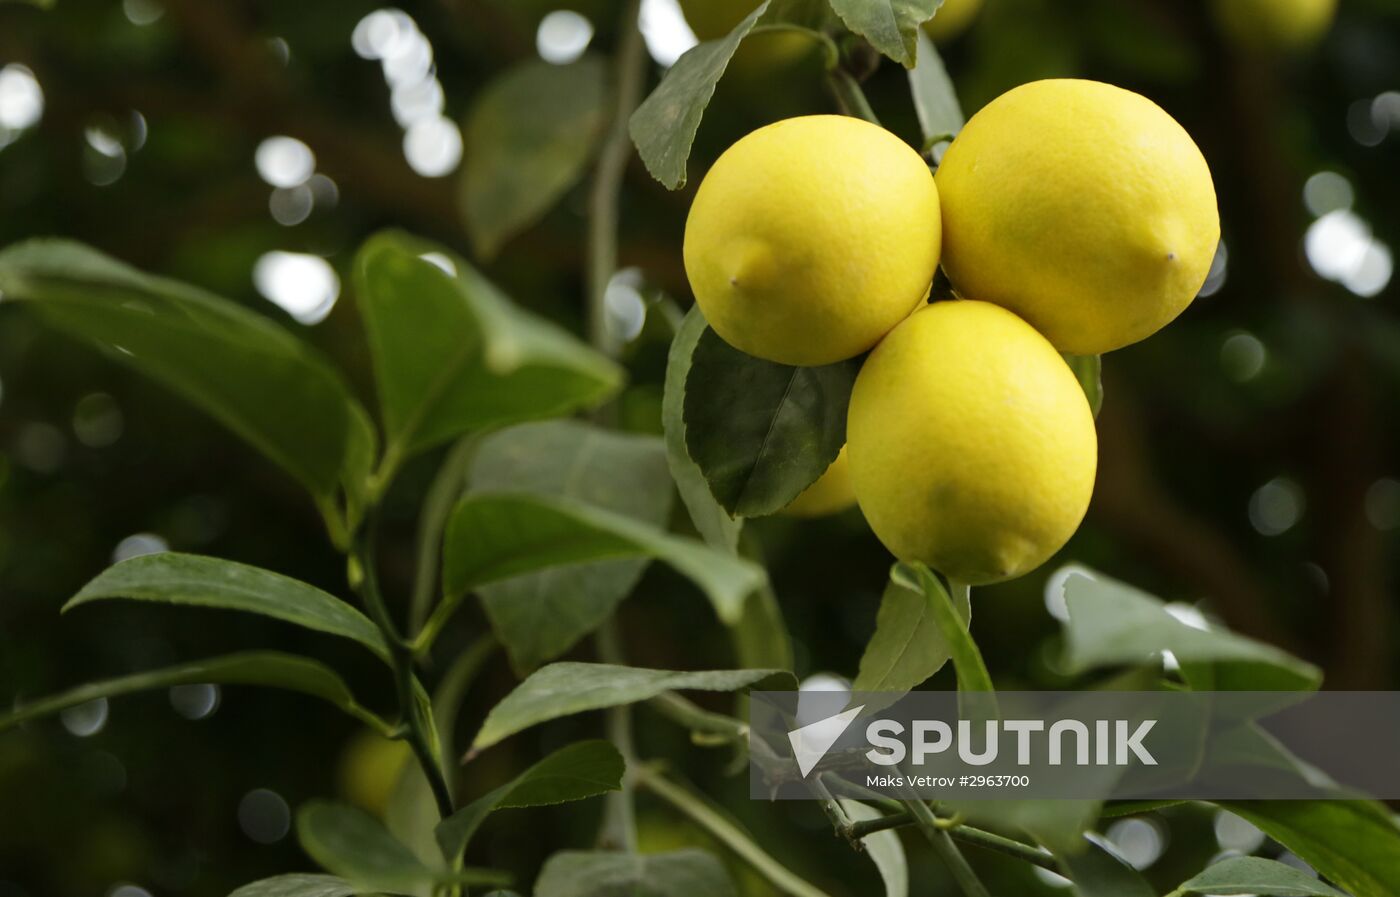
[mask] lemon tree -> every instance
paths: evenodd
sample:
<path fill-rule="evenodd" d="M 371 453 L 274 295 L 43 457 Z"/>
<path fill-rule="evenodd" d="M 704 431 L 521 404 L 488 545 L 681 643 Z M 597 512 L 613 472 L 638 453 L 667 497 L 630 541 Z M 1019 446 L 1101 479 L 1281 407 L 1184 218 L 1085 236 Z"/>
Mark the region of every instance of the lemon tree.
<path fill-rule="evenodd" d="M 301 850 L 259 854 L 271 876 L 235 889 L 234 897 L 319 897 L 356 894 L 706 897 L 1038 893 L 1063 884 L 1081 897 L 1231 893 L 1390 897 L 1400 892 L 1400 826 L 1387 808 L 1364 800 L 1108 806 L 1092 801 L 1015 801 L 973 808 L 820 794 L 819 808 L 736 803 L 732 775 L 761 752 L 743 715 L 748 690 L 794 690 L 811 671 L 828 669 L 892 702 L 938 677 L 982 708 L 1035 671 L 1063 686 L 1316 690 L 1322 670 L 1280 648 L 1241 636 L 1100 573 L 1048 578 L 1059 627 L 1024 601 L 1038 579 L 982 590 L 1064 560 L 1116 564 L 1115 549 L 1076 535 L 1103 466 L 1095 415 L 1114 406 L 1115 350 L 1140 341 L 1186 368 L 1166 327 L 1199 293 L 1221 233 L 1210 165 L 1188 132 L 1146 96 L 1101 82 L 1028 79 L 966 119 L 938 50 L 981 14 L 977 0 L 686 0 L 680 5 L 701 42 L 664 69 L 648 65 L 637 4 L 587 0 L 580 9 L 596 19 L 576 60 L 515 59 L 579 12 L 534 3 L 465 5 L 471 72 L 491 74 L 468 107 L 458 189 L 396 179 L 370 142 L 321 142 L 348 199 L 332 243 L 355 231 L 365 192 L 433 210 L 419 225 L 447 242 L 384 229 L 344 250 L 349 310 L 308 339 L 217 292 L 145 272 L 71 239 L 28 240 L 0 249 L 3 353 L 64 333 L 187 401 L 268 462 L 251 470 L 297 495 L 267 512 L 293 521 L 314 583 L 235 560 L 176 550 L 75 571 L 88 584 L 43 606 L 119 622 L 83 665 L 109 674 L 45 696 L 26 681 L 0 713 L 0 837 L 24 835 L 29 751 L 58 731 L 42 720 L 123 706 L 135 692 L 221 685 L 248 708 L 259 688 L 322 704 L 352 733 L 318 731 L 335 749 L 284 775 L 303 790 L 290 827 Z M 1212 858 L 1183 837 L 1185 861 L 1139 871 L 1102 845 L 1117 815 L 1180 811 L 1183 830 L 1206 832 L 1228 810 L 1309 865 L 1318 878 L 1266 857 Z M 774 121 L 738 117 L 702 132 L 717 84 L 757 48 L 791 45 L 813 55 L 830 104 Z M 234 114 L 321 131 L 327 119 L 290 112 L 296 93 L 254 76 L 263 44 L 173 1 L 170 15 L 233 67 Z M 381 54 L 396 114 L 446 108 L 432 85 L 405 92 L 404 73 L 456 79 L 462 71 L 414 42 L 435 25 L 381 9 L 355 41 L 362 56 Z M 1276 45 L 1301 46 L 1327 27 L 1331 4 L 1218 2 L 1222 28 L 1254 27 Z M 0 475 L 4 506 L 50 491 L 74 504 L 64 485 L 10 477 L 11 455 L 31 469 L 48 431 L 6 421 Z M 1045 650 L 1012 666 L 984 659 L 974 621 L 1049 626 Z M 6 67 L 0 181 L 21 190 L 44 165 L 11 167 L 11 126 L 33 103 L 25 68 Z M 54 806 L 121 766 L 107 750 L 80 755 L 70 743 Z M 274 643 L 153 667 L 149 657 L 184 652 L 204 613 L 221 640 Z M 248 753 L 268 763 L 321 719 L 258 729 Z M 767 567 L 828 554 L 816 595 L 799 593 Z M 188 142 L 156 115 L 181 94 L 162 90 L 152 112 L 151 159 Z M 299 34 L 272 45 L 279 66 L 299 73 L 318 45 Z M 242 868 L 191 885 L 225 892 L 254 875 Z M 63 370 L 63 387 L 115 374 L 83 363 Z M 641 226 L 639 209 L 670 209 L 673 232 Z M 64 405 L 61 418 L 94 453 L 88 420 Z M 125 4 L 130 26 L 164 28 L 144 5 Z M 6 371 L 5 410 L 35 389 Z M 59 125 L 88 120 L 91 111 L 64 95 Z M 104 154 L 107 96 L 86 141 Z M 165 848 L 114 840 L 128 860 Z M 655 637 L 665 625 L 685 632 L 680 648 Z M 73 666 L 18 657 L 13 670 Z M 252 526 L 255 555 L 275 537 Z M 533 239 L 549 253 L 517 255 Z M 34 53 L 39 68 L 66 55 Z"/>

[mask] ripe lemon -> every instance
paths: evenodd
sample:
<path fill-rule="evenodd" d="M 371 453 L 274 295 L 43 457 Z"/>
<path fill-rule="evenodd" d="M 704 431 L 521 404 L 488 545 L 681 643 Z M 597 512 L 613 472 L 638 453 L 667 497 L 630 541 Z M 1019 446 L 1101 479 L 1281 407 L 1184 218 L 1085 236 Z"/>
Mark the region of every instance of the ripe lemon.
<path fill-rule="evenodd" d="M 922 156 L 888 131 L 859 119 L 831 114 L 787 119 L 750 133 L 724 152 L 701 183 L 688 216 L 684 242 L 684 263 L 695 297 L 712 328 L 735 348 L 754 356 L 789 365 L 820 365 L 841 361 L 868 350 L 916 307 L 928 290 L 939 259 L 940 215 L 937 189 Z"/>
<path fill-rule="evenodd" d="M 944 0 L 933 18 L 924 24 L 924 29 L 935 42 L 943 43 L 951 40 L 962 34 L 970 25 L 983 5 L 983 0 Z"/>
<path fill-rule="evenodd" d="M 1318 41 L 1329 29 L 1336 11 L 1336 0 L 1214 0 L 1213 11 L 1222 31 L 1239 45 L 1250 49 L 1265 50 L 1291 50 L 1304 48 Z"/>
<path fill-rule="evenodd" d="M 807 518 L 826 516 L 845 510 L 857 502 L 849 473 L 847 449 L 843 447 L 837 457 L 822 475 L 796 498 L 783 509 L 783 513 L 791 516 Z"/>
<path fill-rule="evenodd" d="M 956 300 L 935 303 L 915 313 L 880 343 L 859 372 L 850 404 L 847 433 L 852 481 L 861 508 L 876 535 L 900 560 L 924 562 L 951 578 L 976 585 L 1023 575 L 1048 559 L 1075 532 L 1090 502 L 1097 464 L 1096 431 L 1088 402 L 1072 371 L 1046 339 L 1007 309 L 984 302 Z"/>
<path fill-rule="evenodd" d="M 1139 341 L 1171 321 L 1191 302 L 1203 284 L 1219 240 L 1219 220 L 1213 183 L 1207 163 L 1186 131 L 1161 108 L 1138 94 L 1099 82 L 1066 79 L 1031 82 L 1004 93 L 976 114 L 949 147 L 936 176 L 944 218 L 943 267 L 960 295 L 1005 306 L 1036 327 L 1061 351 L 1077 354 L 1100 354 Z"/>
<path fill-rule="evenodd" d="M 406 741 L 387 739 L 374 732 L 366 731 L 353 737 L 346 745 L 342 753 L 338 769 L 339 792 L 347 801 L 380 817 L 384 815 L 401 774 L 413 755 Z"/>

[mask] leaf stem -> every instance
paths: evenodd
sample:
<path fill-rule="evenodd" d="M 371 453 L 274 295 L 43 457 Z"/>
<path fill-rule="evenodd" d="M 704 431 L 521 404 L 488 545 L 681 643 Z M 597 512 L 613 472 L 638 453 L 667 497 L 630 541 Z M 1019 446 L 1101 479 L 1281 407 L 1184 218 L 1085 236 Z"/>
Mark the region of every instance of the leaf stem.
<path fill-rule="evenodd" d="M 956 841 L 996 851 L 1053 871 L 1057 868 L 1053 856 L 1037 847 L 973 827 L 940 820 L 939 825 Z M 853 821 L 843 834 L 855 841 L 881 831 L 913 826 L 918 824 L 912 813 L 907 811 L 886 815 L 875 819 Z"/>
<path fill-rule="evenodd" d="M 587 246 L 588 320 L 590 342 L 600 351 L 613 358 L 620 347 L 607 327 L 606 290 L 617 269 L 619 214 L 622 181 L 633 151 L 628 129 L 630 116 L 639 104 L 646 68 L 646 52 L 640 29 L 640 0 L 627 0 L 620 23 L 620 40 L 614 64 L 616 89 L 612 120 L 595 169 L 589 203 Z M 634 799 L 634 776 L 635 756 L 629 707 L 612 707 L 607 714 L 609 736 L 627 763 L 620 790 L 607 796 L 600 842 L 635 853 L 638 847 Z M 624 663 L 615 618 L 607 619 L 597 633 L 599 656 L 608 663 Z"/>
<path fill-rule="evenodd" d="M 838 66 L 828 70 L 827 77 L 828 85 L 843 113 L 879 125 L 880 123 L 859 83 L 851 73 Z"/>
<path fill-rule="evenodd" d="M 409 633 L 421 633 L 428 618 L 436 588 L 441 557 L 443 530 L 454 506 L 463 489 L 478 443 L 476 435 L 468 435 L 458 440 L 445 457 L 427 493 L 420 515 L 417 536 L 417 564 L 410 610 Z"/>
<path fill-rule="evenodd" d="M 694 741 L 708 745 L 726 744 L 748 739 L 749 725 L 733 717 L 703 709 L 676 692 L 665 692 L 648 701 L 649 706 L 679 725 L 690 730 Z"/>
<path fill-rule="evenodd" d="M 946 829 L 942 826 L 929 807 L 922 800 L 915 799 L 904 802 L 919 828 L 967 897 L 991 897 L 989 892 L 974 872 Z"/>
<path fill-rule="evenodd" d="M 383 632 L 388 642 L 400 709 L 406 729 L 405 736 L 418 760 L 431 787 L 440 815 L 445 818 L 453 813 L 454 806 L 438 755 L 433 749 L 437 739 L 430 720 L 426 719 L 417 696 L 413 671 L 413 650 L 401 637 L 380 591 L 374 549 L 376 542 L 375 518 L 371 512 L 354 539 L 350 559 L 350 581 L 364 603 L 371 617 Z"/>
<path fill-rule="evenodd" d="M 635 815 L 635 775 L 636 757 L 632 736 L 631 715 L 626 705 L 620 705 L 607 710 L 607 728 L 609 737 L 623 758 L 625 766 L 620 789 L 607 794 L 603 824 L 598 837 L 601 844 L 633 853 L 638 852 L 638 836 Z M 619 665 L 624 663 L 616 619 L 608 618 L 599 629 L 596 638 L 600 659 L 606 663 Z"/>
<path fill-rule="evenodd" d="M 967 631 L 966 623 L 957 612 L 949 592 L 929 568 L 922 564 L 915 564 L 911 566 L 917 577 L 919 585 L 927 598 L 935 622 L 947 643 L 957 676 L 959 691 L 963 693 L 979 693 L 982 697 L 977 706 L 995 715 L 994 687 L 982 656 Z"/>
<path fill-rule="evenodd" d="M 645 48 L 639 26 L 640 0 L 628 0 L 622 17 L 621 40 L 616 60 L 615 81 L 617 87 L 612 121 L 596 167 L 589 203 L 588 266 L 589 331 L 592 344 L 610 356 L 616 355 L 615 338 L 608 332 L 605 302 L 607 287 L 617 268 L 618 225 L 621 183 L 632 153 L 632 145 L 628 130 L 628 120 L 640 101 L 646 59 Z"/>
<path fill-rule="evenodd" d="M 638 768 L 637 783 L 690 818 L 746 862 L 778 889 L 791 897 L 828 897 L 825 893 L 792 872 L 765 851 L 737 826 L 701 797 L 670 781 L 653 768 L 643 766 Z"/>

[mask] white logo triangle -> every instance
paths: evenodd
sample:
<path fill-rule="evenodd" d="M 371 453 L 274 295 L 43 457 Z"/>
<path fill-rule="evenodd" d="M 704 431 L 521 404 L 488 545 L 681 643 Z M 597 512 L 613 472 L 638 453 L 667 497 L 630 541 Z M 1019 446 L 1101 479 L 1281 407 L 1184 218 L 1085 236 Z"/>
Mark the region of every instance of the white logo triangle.
<path fill-rule="evenodd" d="M 804 778 L 812 771 L 860 713 L 864 709 L 862 705 L 789 732 L 788 736 L 801 773 Z"/>

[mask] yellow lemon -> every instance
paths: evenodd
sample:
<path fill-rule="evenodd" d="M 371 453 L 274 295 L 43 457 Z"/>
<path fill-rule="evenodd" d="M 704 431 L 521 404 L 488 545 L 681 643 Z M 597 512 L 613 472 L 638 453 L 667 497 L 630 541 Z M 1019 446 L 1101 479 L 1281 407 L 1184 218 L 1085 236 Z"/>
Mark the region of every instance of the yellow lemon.
<path fill-rule="evenodd" d="M 938 191 L 922 157 L 890 132 L 854 117 L 820 115 L 786 119 L 748 134 L 724 152 L 702 181 L 689 213 L 684 240 L 684 263 L 695 298 L 713 329 L 734 347 L 751 355 L 789 365 L 820 365 L 841 361 L 868 350 L 916 307 L 928 290 L 939 259 L 940 221 Z"/>
<path fill-rule="evenodd" d="M 387 739 L 374 732 L 366 731 L 353 737 L 347 744 L 342 753 L 338 770 L 339 789 L 342 796 L 351 803 L 378 816 L 383 816 L 402 772 L 413 754 L 406 741 Z"/>
<path fill-rule="evenodd" d="M 983 0 L 944 0 L 933 18 L 924 24 L 924 29 L 933 40 L 940 43 L 952 40 L 963 33 L 970 26 L 983 4 Z"/>
<path fill-rule="evenodd" d="M 960 295 L 1004 305 L 1036 327 L 1062 352 L 1097 354 L 1140 341 L 1171 321 L 1191 302 L 1204 282 L 1219 240 L 1219 217 L 1210 169 L 1189 134 L 1161 108 L 1138 94 L 1099 82 L 1067 79 L 1031 82 L 1003 94 L 977 113 L 949 147 L 936 176 L 944 218 L 943 266 Z"/>
<path fill-rule="evenodd" d="M 851 482 L 848 463 L 847 449 L 843 447 L 837 457 L 823 474 L 796 498 L 783 509 L 783 513 L 791 516 L 808 518 L 826 516 L 845 510 L 857 502 Z"/>
<path fill-rule="evenodd" d="M 1337 0 L 1214 0 L 1213 11 L 1222 31 L 1242 47 L 1260 50 L 1291 50 L 1304 48 L 1319 41 L 1329 29 L 1335 15 Z"/>
<path fill-rule="evenodd" d="M 1023 575 L 1048 559 L 1078 528 L 1090 501 L 1097 465 L 1096 430 L 1088 402 L 1072 371 L 1046 339 L 1010 311 L 983 301 L 956 300 L 935 303 L 915 313 L 880 343 L 860 370 L 852 395 L 847 429 L 851 476 L 860 507 L 878 538 L 902 561 L 922 561 L 951 578 L 975 585 Z"/>

